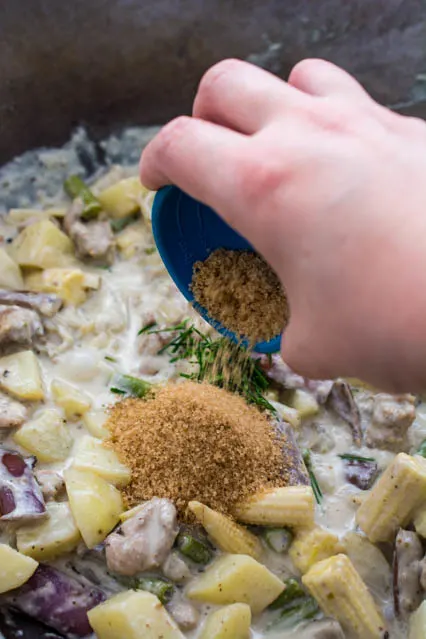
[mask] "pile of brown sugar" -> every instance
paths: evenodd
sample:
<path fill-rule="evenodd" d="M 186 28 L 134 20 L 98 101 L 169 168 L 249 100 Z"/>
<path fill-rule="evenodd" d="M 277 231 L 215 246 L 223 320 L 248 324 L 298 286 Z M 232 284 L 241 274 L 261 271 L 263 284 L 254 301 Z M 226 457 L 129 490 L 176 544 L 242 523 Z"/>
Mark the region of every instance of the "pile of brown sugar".
<path fill-rule="evenodd" d="M 118 403 L 111 410 L 107 426 L 112 432 L 111 443 L 120 457 L 132 470 L 132 480 L 123 492 L 129 507 L 155 496 L 171 498 L 183 516 L 189 501 L 196 500 L 222 512 L 230 512 L 235 504 L 265 487 L 286 486 L 288 476 L 282 436 L 277 435 L 272 425 L 265 416 L 237 395 L 211 385 L 187 381 L 177 384 L 170 384 L 157 390 L 154 395 L 146 399 L 129 398 Z"/>
<path fill-rule="evenodd" d="M 286 296 L 278 277 L 261 256 L 251 251 L 242 251 L 217 249 L 203 262 L 195 262 L 191 287 L 195 300 L 206 309 L 210 317 L 219 321 L 222 325 L 253 344 L 262 341 L 267 341 L 280 334 L 288 322 L 289 310 Z"/>

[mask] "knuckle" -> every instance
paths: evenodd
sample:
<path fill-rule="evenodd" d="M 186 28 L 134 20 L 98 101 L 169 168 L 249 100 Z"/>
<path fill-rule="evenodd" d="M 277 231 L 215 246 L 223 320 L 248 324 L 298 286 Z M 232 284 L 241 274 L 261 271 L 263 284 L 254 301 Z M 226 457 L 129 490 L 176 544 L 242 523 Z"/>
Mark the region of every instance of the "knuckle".
<path fill-rule="evenodd" d="M 244 200 L 253 207 L 264 205 L 265 202 L 274 191 L 278 188 L 285 178 L 285 169 L 277 162 L 272 162 L 265 160 L 256 154 L 241 159 L 236 169 L 237 173 L 237 182 L 239 190 L 244 196 Z"/>
<path fill-rule="evenodd" d="M 169 155 L 185 134 L 192 122 L 192 118 L 188 116 L 179 116 L 165 125 L 161 131 L 159 138 L 159 152 L 163 157 Z"/>
<path fill-rule="evenodd" d="M 317 59 L 309 58 L 302 60 L 295 65 L 290 73 L 288 80 L 289 84 L 304 84 L 306 80 L 310 79 L 317 71 L 320 64 L 322 67 L 322 61 Z"/>
<path fill-rule="evenodd" d="M 207 97 L 219 89 L 225 79 L 226 80 L 229 75 L 231 75 L 239 69 L 243 63 L 239 60 L 235 59 L 227 59 L 219 62 L 210 68 L 204 75 L 201 80 L 198 88 L 197 97 Z"/>

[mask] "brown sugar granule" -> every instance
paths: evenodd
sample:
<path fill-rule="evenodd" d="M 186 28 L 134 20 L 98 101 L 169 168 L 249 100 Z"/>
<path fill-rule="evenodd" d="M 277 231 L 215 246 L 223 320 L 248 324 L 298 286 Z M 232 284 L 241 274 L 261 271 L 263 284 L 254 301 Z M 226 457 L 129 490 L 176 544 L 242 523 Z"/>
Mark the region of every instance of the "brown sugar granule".
<path fill-rule="evenodd" d="M 278 435 L 267 418 L 254 407 L 247 405 L 241 397 L 211 385 L 186 381 L 178 384 L 170 384 L 157 390 L 153 396 L 145 400 L 132 398 L 121 401 L 112 408 L 107 425 L 112 434 L 111 444 L 122 459 L 132 469 L 132 481 L 123 491 L 129 507 L 156 496 L 171 498 L 183 516 L 189 501 L 198 500 L 219 511 L 230 512 L 233 505 L 264 487 L 285 486 L 288 477 L 283 449 L 283 436 Z"/>
<path fill-rule="evenodd" d="M 286 296 L 278 277 L 262 257 L 253 252 L 217 249 L 203 262 L 195 262 L 191 287 L 195 300 L 206 309 L 211 318 L 217 320 L 225 327 L 252 343 L 269 340 L 281 333 L 288 321 L 289 311 Z"/>

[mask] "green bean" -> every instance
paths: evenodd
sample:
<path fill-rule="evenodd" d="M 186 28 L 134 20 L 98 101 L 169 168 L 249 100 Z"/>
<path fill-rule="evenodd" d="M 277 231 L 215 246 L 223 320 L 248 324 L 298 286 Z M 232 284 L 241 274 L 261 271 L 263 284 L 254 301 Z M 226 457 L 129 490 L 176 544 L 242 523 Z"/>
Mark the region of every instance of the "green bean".
<path fill-rule="evenodd" d="M 146 396 L 146 395 L 152 387 L 152 385 L 144 380 L 129 375 L 119 374 L 114 376 L 110 390 L 112 392 L 117 394 L 128 395 L 135 397 L 142 398 Z"/>
<path fill-rule="evenodd" d="M 177 542 L 177 546 L 181 554 L 195 562 L 201 564 L 207 564 L 212 558 L 213 554 L 210 548 L 203 542 L 197 539 L 188 533 L 187 532 L 178 534 Z"/>
<path fill-rule="evenodd" d="M 114 219 L 110 220 L 110 225 L 113 232 L 117 233 L 123 230 L 128 226 L 133 223 L 138 219 L 139 215 L 137 214 L 132 214 L 122 218 Z"/>
<path fill-rule="evenodd" d="M 425 458 L 426 458 L 426 440 L 424 440 L 421 444 L 416 454 L 417 454 Z"/>
<path fill-rule="evenodd" d="M 285 528 L 266 528 L 261 534 L 269 548 L 278 553 L 283 553 L 287 552 L 292 542 L 293 538 L 292 532 Z"/>
<path fill-rule="evenodd" d="M 172 599 L 174 592 L 174 588 L 173 584 L 165 580 L 158 578 L 149 576 L 138 578 L 133 580 L 131 587 L 137 590 L 143 590 L 151 593 L 157 596 L 161 603 L 166 604 Z"/>
<path fill-rule="evenodd" d="M 290 578 L 284 581 L 286 588 L 279 596 L 269 607 L 271 610 L 275 610 L 286 607 L 289 603 L 301 598 L 305 597 L 305 592 L 300 584 L 295 578 Z"/>
<path fill-rule="evenodd" d="M 80 217 L 86 220 L 96 218 L 102 209 L 102 205 L 90 189 L 78 175 L 72 175 L 65 180 L 64 185 L 64 189 L 69 196 L 73 199 L 79 197 L 83 202 L 84 207 Z"/>
<path fill-rule="evenodd" d="M 319 607 L 315 599 L 310 596 L 306 596 L 288 603 L 286 607 L 281 612 L 278 618 L 268 625 L 268 630 L 285 630 L 293 628 L 304 621 L 310 620 L 318 615 L 320 611 Z"/>

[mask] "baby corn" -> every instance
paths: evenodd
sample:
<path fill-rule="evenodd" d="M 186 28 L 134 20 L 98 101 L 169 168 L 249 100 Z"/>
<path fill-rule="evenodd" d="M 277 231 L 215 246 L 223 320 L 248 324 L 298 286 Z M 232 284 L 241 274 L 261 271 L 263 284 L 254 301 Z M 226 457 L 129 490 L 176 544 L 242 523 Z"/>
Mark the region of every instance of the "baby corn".
<path fill-rule="evenodd" d="M 238 504 L 234 510 L 235 517 L 243 523 L 271 526 L 284 526 L 304 528 L 312 527 L 314 521 L 315 507 L 314 495 L 311 487 L 305 486 L 292 486 L 279 488 L 259 493 L 253 496 L 243 503 Z"/>
<path fill-rule="evenodd" d="M 345 633 L 354 639 L 383 639 L 386 631 L 384 621 L 377 609 L 373 599 L 367 588 L 351 562 L 346 555 L 339 554 L 315 564 L 301 580 L 315 598 L 326 615 L 333 617 L 339 621 Z"/>
<path fill-rule="evenodd" d="M 204 528 L 212 540 L 222 551 L 234 554 L 245 554 L 257 559 L 262 555 L 262 545 L 258 538 L 243 527 L 224 515 L 213 510 L 201 503 L 196 501 L 192 501 L 188 503 L 189 509 L 195 516 L 198 521 Z"/>
<path fill-rule="evenodd" d="M 357 523 L 372 543 L 390 540 L 398 528 L 406 525 L 412 517 L 414 512 L 426 499 L 426 459 L 417 456 L 413 457 L 401 452 L 396 457 L 374 486 L 371 492 L 363 502 L 357 512 L 356 519 Z"/>

